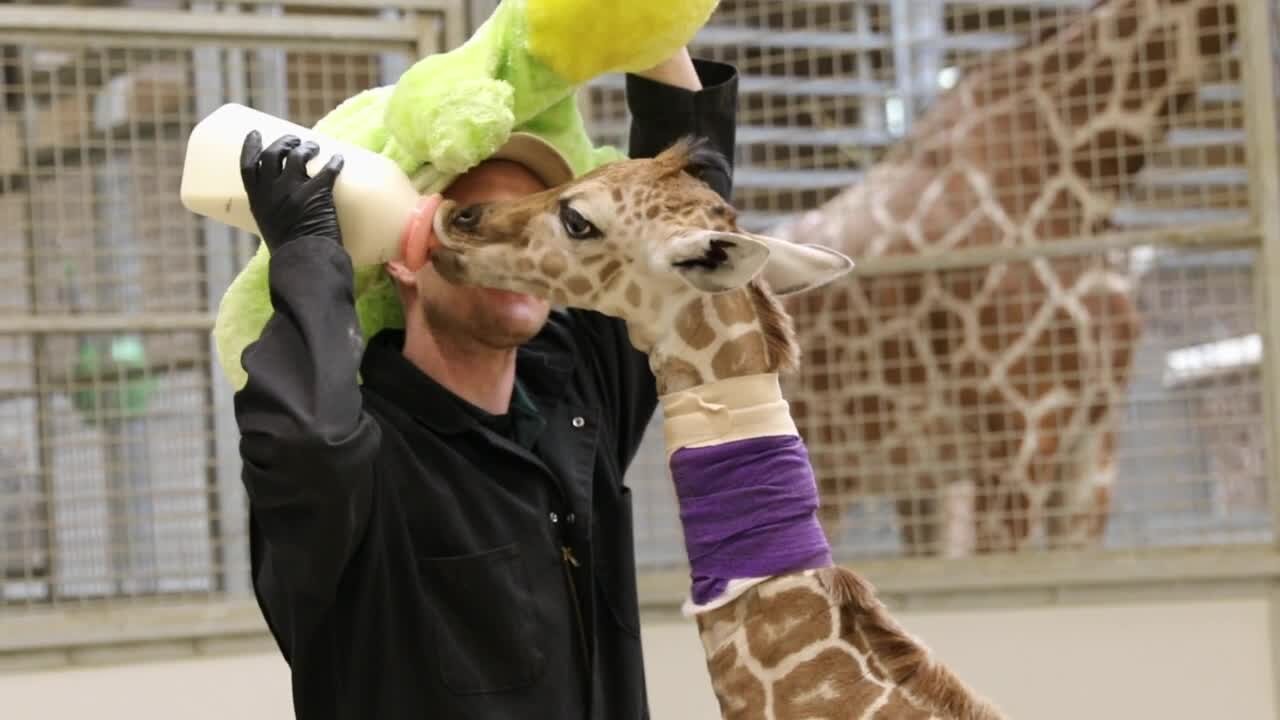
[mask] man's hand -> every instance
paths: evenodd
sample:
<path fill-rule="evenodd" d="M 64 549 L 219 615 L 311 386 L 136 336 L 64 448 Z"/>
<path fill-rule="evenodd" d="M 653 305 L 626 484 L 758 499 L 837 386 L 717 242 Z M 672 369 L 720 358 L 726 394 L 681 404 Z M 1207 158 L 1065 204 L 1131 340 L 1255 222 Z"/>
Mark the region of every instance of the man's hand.
<path fill-rule="evenodd" d="M 290 135 L 282 136 L 263 151 L 261 136 L 256 130 L 247 135 L 242 147 L 241 174 L 251 210 L 267 249 L 273 253 L 288 242 L 301 237 L 312 236 L 328 237 L 341 245 L 341 238 L 333 196 L 333 185 L 343 165 L 342 155 L 334 155 L 315 177 L 308 177 L 306 166 L 320 151 L 317 145 Z"/>
<path fill-rule="evenodd" d="M 697 92 L 696 91 L 704 89 L 687 49 L 685 47 L 659 65 L 647 70 L 636 74 L 647 79 Z"/>

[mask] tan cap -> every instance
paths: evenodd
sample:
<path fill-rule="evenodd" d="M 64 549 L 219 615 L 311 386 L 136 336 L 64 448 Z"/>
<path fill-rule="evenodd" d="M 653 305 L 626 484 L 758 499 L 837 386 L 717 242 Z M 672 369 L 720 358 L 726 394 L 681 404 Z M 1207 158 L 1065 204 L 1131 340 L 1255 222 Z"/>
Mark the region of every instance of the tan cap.
<path fill-rule="evenodd" d="M 575 176 L 571 166 L 567 159 L 555 146 L 538 136 L 527 132 L 514 132 L 503 146 L 489 158 L 493 160 L 507 160 L 523 165 L 536 175 L 549 187 L 555 187 L 573 180 Z"/>
<path fill-rule="evenodd" d="M 518 131 L 511 134 L 506 143 L 488 158 L 516 162 L 527 168 L 537 176 L 549 187 L 555 187 L 574 179 L 575 175 L 566 157 L 553 145 L 536 134 Z M 458 178 L 458 174 L 442 173 L 429 164 L 423 164 L 411 179 L 414 187 L 424 195 L 442 192 Z"/>

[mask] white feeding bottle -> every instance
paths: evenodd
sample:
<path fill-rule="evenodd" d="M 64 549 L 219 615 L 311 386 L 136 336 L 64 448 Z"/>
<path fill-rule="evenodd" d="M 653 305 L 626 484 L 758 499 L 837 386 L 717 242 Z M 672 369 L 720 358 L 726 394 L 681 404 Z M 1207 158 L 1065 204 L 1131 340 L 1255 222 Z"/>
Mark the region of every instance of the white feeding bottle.
<path fill-rule="evenodd" d="M 235 103 L 222 106 L 195 126 L 189 138 L 180 187 L 181 202 L 189 211 L 255 234 L 260 234 L 248 204 L 239 166 L 243 142 L 250 131 L 258 130 L 264 146 L 287 134 L 317 143 L 321 152 L 307 165 L 309 174 L 315 175 L 334 154 L 342 154 L 345 163 L 334 184 L 334 197 L 343 243 L 355 266 L 382 264 L 399 256 L 403 237 L 422 198 L 409 179 L 390 158 L 319 134 L 315 131 Z"/>

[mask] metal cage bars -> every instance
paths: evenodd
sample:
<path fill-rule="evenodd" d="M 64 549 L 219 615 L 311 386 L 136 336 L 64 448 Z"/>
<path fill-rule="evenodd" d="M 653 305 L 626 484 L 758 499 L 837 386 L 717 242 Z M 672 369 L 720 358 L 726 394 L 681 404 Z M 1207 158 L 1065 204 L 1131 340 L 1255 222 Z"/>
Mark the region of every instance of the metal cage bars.
<path fill-rule="evenodd" d="M 182 331 L 205 347 L 203 360 L 192 356 L 193 368 L 206 377 L 191 389 L 204 395 L 203 411 L 184 420 L 204 423 L 210 449 L 191 456 L 189 450 L 141 445 L 139 458 L 107 456 L 104 467 L 136 468 L 161 455 L 206 467 L 211 475 L 206 497 L 215 501 L 196 522 L 210 523 L 213 583 L 152 593 L 153 559 L 121 556 L 107 566 L 139 570 L 143 579 L 118 594 L 82 580 L 70 584 L 58 566 L 61 540 L 71 537 L 78 548 L 93 538 L 66 535 L 87 520 L 79 504 L 99 502 L 91 494 L 57 502 L 49 447 L 54 429 L 46 399 L 63 390 L 93 394 L 99 403 L 112 386 L 96 382 L 82 390 L 37 381 L 40 471 L 50 566 L 40 575 L 0 579 L 6 589 L 0 610 L 0 665 L 16 652 L 18 665 L 90 661 L 97 645 L 117 643 L 186 643 L 197 652 L 224 637 L 259 636 L 263 629 L 249 590 L 247 534 L 235 528 L 245 521 L 236 434 L 228 389 L 206 340 L 214 318 L 207 309 L 150 311 L 114 299 L 99 312 L 84 314 L 16 313 L 0 317 L 0 338 L 26 339 L 37 351 L 44 344 L 108 333 L 160 338 Z M 289 96 L 320 99 L 321 111 L 338 101 L 326 73 L 352 71 L 351 65 L 316 65 L 313 81 L 284 68 L 288 54 L 322 53 L 338 38 L 347 59 L 363 53 L 383 72 L 350 92 L 394 80 L 415 58 L 460 43 L 466 27 L 460 2 L 410 1 L 391 7 L 359 0 L 349 3 L 308 0 L 288 5 L 376 12 L 376 18 L 302 17 L 280 14 L 280 4 L 253 3 L 252 16 L 214 2 L 194 3 L 190 11 L 0 6 L 0 43 L 98 53 L 99 60 L 76 61 L 77 78 L 85 74 L 83 63 L 106 62 L 107 57 L 155 59 L 166 53 L 189 64 L 194 85 L 181 96 L 191 106 L 158 120 L 186 127 L 225 101 L 245 102 L 303 119 L 283 103 L 291 82 L 320 82 Z M 213 223 L 183 217 L 181 233 L 201 232 L 198 283 L 203 287 L 202 308 L 213 308 L 250 249 L 247 237 Z M 127 528 L 188 521 L 174 510 L 153 517 L 151 507 L 111 509 L 110 513 L 131 515 Z M 148 153 L 153 142 L 131 131 L 124 137 L 104 140 L 106 151 Z M 137 490 L 107 489 L 106 502 L 132 497 L 160 498 L 176 489 L 151 485 Z M 108 196 L 124 187 L 108 178 L 83 202 L 105 208 L 123 208 Z M 20 132 L 39 132 L 65 118 L 27 109 Z M 17 86 L 22 93 L 51 90 L 75 94 L 80 107 L 92 106 L 79 79 L 62 89 Z M 153 219 L 121 216 L 92 221 L 100 229 L 152 224 Z M 113 534 L 102 543 L 108 551 L 158 545 Z M 100 266 L 93 278 L 123 289 L 127 276 L 110 277 L 112 266 Z M 83 151 L 93 152 L 83 124 L 70 132 Z M 33 233 L 41 219 L 18 220 L 15 232 Z M 38 158 L 28 150 L 17 161 L 34 174 Z M 72 167 L 54 155 L 48 178 Z M 109 441 L 107 451 L 128 451 L 130 443 Z M 82 204 L 61 190 L 51 198 Z M 118 73 L 121 67 L 103 65 L 92 72 Z M 246 72 L 260 85 L 248 95 Z M 91 527 L 101 527 L 101 513 L 87 518 Z M 204 559 L 181 575 L 200 574 Z M 15 187 L 9 180 L 0 180 L 0 194 Z M 125 257 L 111 250 L 98 260 Z M 143 371 L 142 381 L 154 381 L 151 371 Z M 38 258 L 27 250 L 13 257 Z M 119 530 L 107 515 L 108 531 Z"/>
<path fill-rule="evenodd" d="M 856 563 L 895 603 L 920 606 L 983 602 L 1057 602 L 1095 592 L 1113 597 L 1142 588 L 1195 587 L 1197 592 L 1243 591 L 1272 583 L 1280 571 L 1276 547 L 1153 549 L 1078 553 L 1062 552 L 966 559 L 856 559 Z M 1073 257 L 1144 245 L 1208 249 L 1247 248 L 1261 250 L 1267 271 L 1264 281 L 1275 277 L 1275 214 L 1276 180 L 1274 109 L 1269 106 L 1270 94 L 1246 93 L 1252 221 L 1184 229 L 1156 228 L 1096 235 L 1033 248 L 964 250 L 935 257 L 903 256 L 868 261 L 860 266 L 860 274 L 885 277 L 942 267 L 963 268 L 1044 257 Z M 256 627 L 257 611 L 247 599 L 216 603 L 198 602 L 179 608 L 159 608 L 146 598 L 122 598 L 81 617 L 71 608 L 1 619 L 0 651 L 37 647 L 51 649 L 93 642 L 129 640 L 182 640 L 223 633 L 246 634 Z M 250 23 L 244 20 L 210 22 L 185 20 L 178 30 L 158 27 L 179 13 L 163 12 L 132 17 L 143 24 L 135 27 L 75 10 L 79 25 L 66 13 L 46 22 L 20 12 L 23 8 L 0 7 L 0 27 L 23 31 L 25 39 L 73 40 L 77 28 L 93 30 L 105 41 L 143 48 L 156 38 L 191 40 L 214 45 L 246 41 L 275 48 L 306 47 L 311 40 L 340 31 L 344 40 L 353 37 L 348 19 L 322 22 L 286 17 L 268 17 L 253 37 L 238 34 Z M 50 334 L 112 330 L 155 331 L 179 329 L 208 330 L 212 318 L 206 313 L 135 315 L 121 313 L 70 318 L 0 318 L 0 334 Z M 1269 22 L 1256 22 L 1269 11 L 1264 3 L 1243 3 L 1248 13 L 1244 38 L 1245 86 L 1257 88 L 1271 76 Z M 353 42 L 372 52 L 389 48 L 434 48 L 422 38 L 439 38 L 438 28 L 428 19 L 426 34 L 400 28 L 360 34 L 383 20 L 357 23 Z M 688 582 L 678 564 L 662 563 L 667 569 L 642 572 L 642 595 L 646 605 L 667 607 L 681 599 Z M 224 440 L 218 444 L 219 486 L 231 493 L 238 484 L 233 446 Z M 228 255 L 208 258 L 210 303 L 218 285 L 233 271 Z M 214 434 L 233 438 L 224 388 L 214 398 L 212 415 L 224 424 Z M 1265 385 L 1269 449 L 1278 448 L 1273 382 Z M 1279 499 L 1276 452 L 1268 452 L 1272 527 Z M 1274 346 L 1276 320 L 1262 303 L 1263 333 L 1268 350 Z M 82 624 L 95 618 L 117 626 L 94 634 Z M 417 12 L 434 3 L 400 3 L 398 12 Z M 207 251 L 216 250 L 218 230 L 206 227 Z M 378 5 L 310 0 L 315 7 Z M 725 46 L 729 41 L 712 28 L 710 40 Z M 1273 353 L 1268 352 L 1265 372 L 1273 379 Z M 222 380 L 214 370 L 214 384 Z"/>

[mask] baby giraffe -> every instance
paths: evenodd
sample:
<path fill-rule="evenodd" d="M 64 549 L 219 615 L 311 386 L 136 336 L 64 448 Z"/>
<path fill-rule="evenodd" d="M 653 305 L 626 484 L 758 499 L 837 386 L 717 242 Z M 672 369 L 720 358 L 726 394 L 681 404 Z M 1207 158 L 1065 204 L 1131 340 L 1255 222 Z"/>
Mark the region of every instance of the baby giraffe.
<path fill-rule="evenodd" d="M 853 262 L 834 251 L 745 233 L 737 227 L 733 209 L 697 178 L 709 168 L 724 168 L 724 159 L 696 143 L 681 142 L 655 159 L 620 161 L 566 185 L 515 201 L 467 207 L 443 204 L 433 223 L 440 246 L 431 255 L 438 272 L 450 281 L 534 294 L 559 304 L 594 310 L 626 320 L 631 342 L 650 357 L 664 410 L 668 460 L 678 497 L 693 583 L 686 612 L 696 618 L 722 715 L 726 720 L 873 719 L 995 720 L 1001 714 L 963 684 L 893 620 L 864 579 L 836 565 L 816 517 L 818 503 L 812 467 L 779 386 L 778 373 L 794 369 L 799 356 L 790 321 L 775 298 L 820 286 L 850 271 Z"/>

